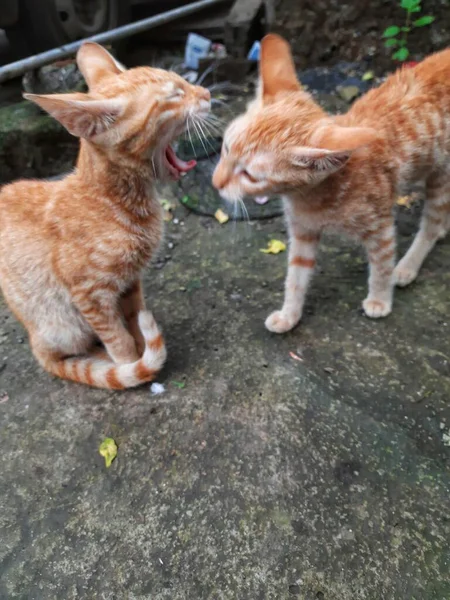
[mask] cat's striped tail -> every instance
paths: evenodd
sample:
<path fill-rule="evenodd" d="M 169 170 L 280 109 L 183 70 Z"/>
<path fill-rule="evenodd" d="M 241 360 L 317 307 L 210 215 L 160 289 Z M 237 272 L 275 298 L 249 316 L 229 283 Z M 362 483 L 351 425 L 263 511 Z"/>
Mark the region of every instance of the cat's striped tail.
<path fill-rule="evenodd" d="M 115 364 L 111 361 L 92 356 L 55 359 L 48 358 L 44 361 L 41 356 L 40 362 L 47 371 L 64 379 L 87 384 L 94 387 L 119 390 L 134 387 L 153 380 L 165 362 L 167 354 L 166 349 L 162 335 L 151 312 L 142 310 L 139 315 L 139 326 L 145 340 L 145 350 L 143 356 L 136 362 L 124 364 Z"/>

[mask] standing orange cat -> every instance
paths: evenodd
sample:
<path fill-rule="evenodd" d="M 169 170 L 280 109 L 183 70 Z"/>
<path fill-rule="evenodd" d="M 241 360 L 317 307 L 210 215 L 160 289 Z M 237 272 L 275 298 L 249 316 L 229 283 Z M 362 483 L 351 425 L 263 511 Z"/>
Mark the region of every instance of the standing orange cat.
<path fill-rule="evenodd" d="M 283 307 L 266 318 L 266 328 L 279 334 L 290 330 L 301 319 L 305 296 L 315 263 L 317 246 L 324 229 L 330 227 L 353 235 L 366 246 L 370 269 L 368 297 L 362 302 L 366 315 L 375 319 L 391 313 L 394 285 L 405 286 L 415 279 L 425 258 L 438 239 L 445 236 L 450 226 L 450 49 L 431 56 L 414 68 L 397 72 L 378 88 L 371 91 L 355 103 L 346 115 L 332 116 L 324 112 L 302 88 L 298 80 L 288 44 L 278 36 L 270 34 L 262 41 L 259 92 L 245 113 L 232 122 L 225 134 L 221 158 L 213 177 L 213 183 L 225 199 L 236 201 L 247 195 L 254 196 L 276 193 L 283 196 L 290 237 L 289 262 Z M 395 233 L 393 211 L 396 196 L 404 185 L 419 180 L 426 181 L 426 200 L 419 232 L 408 252 L 395 268 Z"/>
<path fill-rule="evenodd" d="M 154 186 L 156 178 L 170 176 L 175 179 L 195 165 L 195 160 L 187 163 L 178 158 L 169 143 L 184 131 L 188 119 L 204 118 L 210 110 L 210 93 L 203 88 L 191 85 L 174 73 L 143 67 L 125 71 L 105 49 L 93 43 L 85 43 L 78 52 L 77 61 L 89 87 L 89 93 L 44 96 L 26 95 L 63 124 L 72 134 L 82 139 L 75 172 L 59 182 L 20 181 L 4 187 L 0 192 L 0 285 L 10 307 L 28 331 L 33 352 L 40 364 L 52 374 L 94 386 L 116 389 L 130 387 L 152 380 L 165 361 L 166 351 L 163 339 L 151 313 L 145 309 L 140 278 L 142 269 L 160 245 L 163 231 L 163 219 Z M 104 346 L 103 357 L 96 356 L 94 346 L 100 340 Z"/>

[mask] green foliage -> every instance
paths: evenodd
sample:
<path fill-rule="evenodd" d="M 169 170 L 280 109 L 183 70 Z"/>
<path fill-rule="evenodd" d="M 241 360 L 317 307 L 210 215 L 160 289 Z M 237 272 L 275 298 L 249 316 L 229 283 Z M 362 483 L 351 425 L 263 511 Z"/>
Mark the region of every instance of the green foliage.
<path fill-rule="evenodd" d="M 390 26 L 384 31 L 383 36 L 383 37 L 390 38 L 397 36 L 400 32 L 401 31 L 399 27 L 397 26 Z"/>
<path fill-rule="evenodd" d="M 404 46 L 392 54 L 392 58 L 395 60 L 402 61 L 402 62 L 406 60 L 409 56 L 409 52 L 408 48 Z"/>
<path fill-rule="evenodd" d="M 384 43 L 385 47 L 395 49 L 392 55 L 392 59 L 402 62 L 408 58 L 410 53 L 407 44 L 407 36 L 412 29 L 418 28 L 430 25 L 436 18 L 429 15 L 423 16 L 413 21 L 413 14 L 422 11 L 421 0 L 400 0 L 400 6 L 406 12 L 404 25 L 400 27 L 396 25 L 392 25 L 386 28 L 383 33 L 383 38 L 386 38 Z"/>

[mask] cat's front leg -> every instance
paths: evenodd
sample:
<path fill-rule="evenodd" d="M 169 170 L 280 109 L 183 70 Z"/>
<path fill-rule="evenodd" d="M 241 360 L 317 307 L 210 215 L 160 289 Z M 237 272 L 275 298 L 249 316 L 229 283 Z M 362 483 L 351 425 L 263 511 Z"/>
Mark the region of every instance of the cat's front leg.
<path fill-rule="evenodd" d="M 395 229 L 393 219 L 386 222 L 384 220 L 377 230 L 368 232 L 362 237 L 367 251 L 369 263 L 369 280 L 368 285 L 369 289 L 367 298 L 363 302 L 363 308 L 366 315 L 372 318 L 378 318 L 386 316 L 390 313 L 392 309 L 394 282 L 394 273 L 396 246 Z"/>
<path fill-rule="evenodd" d="M 106 283 L 102 285 L 97 284 L 90 286 L 79 286 L 71 290 L 74 303 L 105 347 L 112 360 L 118 364 L 131 363 L 140 359 L 136 346 L 135 340 L 125 326 L 118 305 L 117 291 Z"/>
<path fill-rule="evenodd" d="M 283 307 L 278 311 L 273 312 L 265 321 L 265 325 L 268 330 L 277 333 L 283 333 L 292 329 L 300 320 L 308 287 L 315 264 L 316 251 L 320 237 L 319 233 L 297 229 L 291 232 L 289 246 L 287 277 L 285 283 L 285 293 Z"/>

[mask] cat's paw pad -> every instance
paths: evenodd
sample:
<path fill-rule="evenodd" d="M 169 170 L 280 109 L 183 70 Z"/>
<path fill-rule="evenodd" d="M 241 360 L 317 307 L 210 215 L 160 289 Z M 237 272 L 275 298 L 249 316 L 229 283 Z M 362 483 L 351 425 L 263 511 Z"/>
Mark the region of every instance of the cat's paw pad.
<path fill-rule="evenodd" d="M 381 300 L 373 299 L 366 298 L 363 302 L 363 308 L 366 315 L 371 318 L 381 318 L 386 316 L 390 314 L 392 309 L 392 303 Z"/>
<path fill-rule="evenodd" d="M 275 333 L 285 333 L 293 328 L 297 321 L 290 319 L 286 318 L 282 311 L 275 311 L 268 316 L 265 322 L 265 325 L 268 330 Z"/>
<path fill-rule="evenodd" d="M 410 284 L 417 276 L 417 270 L 413 269 L 406 266 L 402 266 L 400 262 L 396 267 L 394 271 L 394 276 L 395 284 L 400 287 L 404 287 Z"/>

